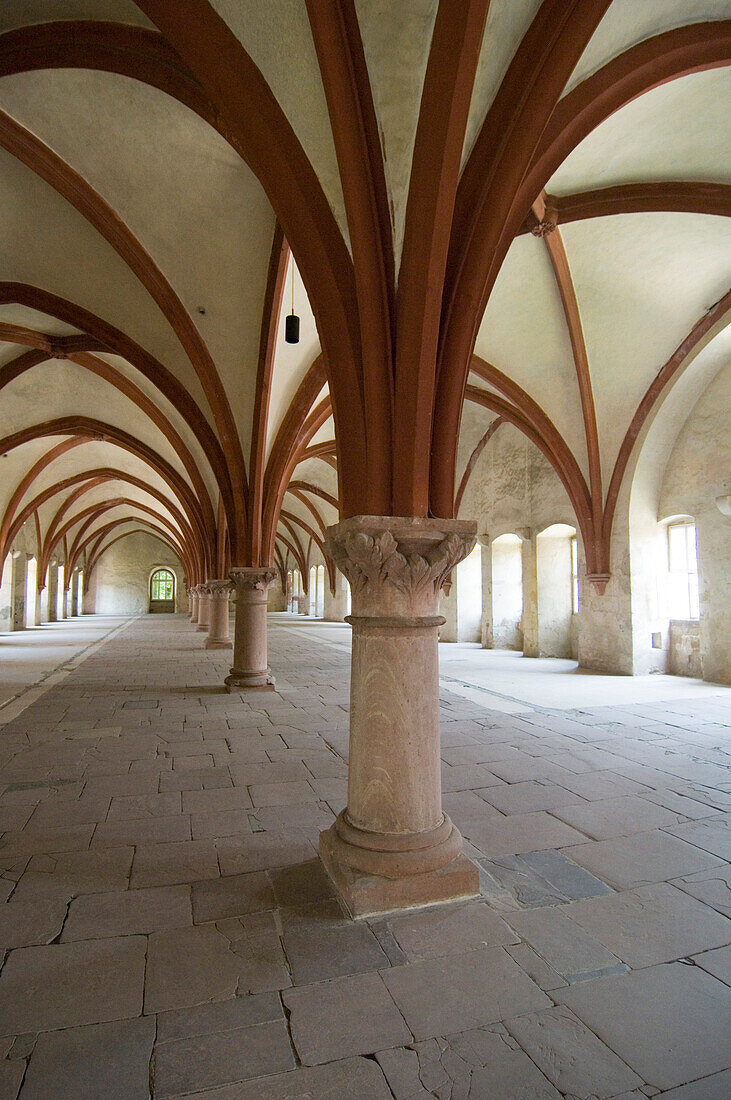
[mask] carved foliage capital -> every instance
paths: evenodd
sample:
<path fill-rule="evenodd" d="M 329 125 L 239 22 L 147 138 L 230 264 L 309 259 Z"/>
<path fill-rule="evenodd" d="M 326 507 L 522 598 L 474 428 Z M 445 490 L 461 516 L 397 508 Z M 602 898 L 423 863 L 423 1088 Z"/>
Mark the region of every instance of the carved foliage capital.
<path fill-rule="evenodd" d="M 342 537 L 330 536 L 325 545 L 326 551 L 348 580 L 355 594 L 370 585 L 389 584 L 405 596 L 418 595 L 426 590 L 437 591 L 456 565 L 470 552 L 475 543 L 475 535 L 465 535 L 453 532 L 421 553 L 401 553 L 398 542 L 390 530 L 386 530 L 375 536 L 362 531 L 350 531 Z"/>
<path fill-rule="evenodd" d="M 228 574 L 236 589 L 247 589 L 265 591 L 271 587 L 275 581 L 277 576 L 276 570 L 272 568 L 233 567 Z"/>
<path fill-rule="evenodd" d="M 233 588 L 231 580 L 227 579 L 215 579 L 207 581 L 204 586 L 205 591 L 209 598 L 218 599 L 228 599 Z"/>

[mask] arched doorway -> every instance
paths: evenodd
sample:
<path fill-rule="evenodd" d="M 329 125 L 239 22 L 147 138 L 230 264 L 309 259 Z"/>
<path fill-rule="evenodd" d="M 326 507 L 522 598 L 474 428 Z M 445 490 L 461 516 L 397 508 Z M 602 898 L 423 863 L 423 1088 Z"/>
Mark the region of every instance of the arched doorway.
<path fill-rule="evenodd" d="M 149 609 L 150 613 L 175 613 L 175 576 L 170 569 L 158 569 L 150 577 L 150 598 Z"/>

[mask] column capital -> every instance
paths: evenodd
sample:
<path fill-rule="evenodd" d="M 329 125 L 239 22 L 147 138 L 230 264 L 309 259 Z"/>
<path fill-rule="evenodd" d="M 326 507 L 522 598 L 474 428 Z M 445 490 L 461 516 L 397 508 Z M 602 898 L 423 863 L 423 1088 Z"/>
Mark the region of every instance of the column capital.
<path fill-rule="evenodd" d="M 202 587 L 209 598 L 216 599 L 229 600 L 233 586 L 232 582 L 227 578 L 221 579 L 213 579 L 206 581 Z"/>
<path fill-rule="evenodd" d="M 265 591 L 273 585 L 276 579 L 277 573 L 273 567 L 232 567 L 229 572 L 229 576 L 236 589 L 247 589 Z"/>
<path fill-rule="evenodd" d="M 390 597 L 394 610 L 412 611 L 423 602 L 435 599 L 441 586 L 458 562 L 469 554 L 476 542 L 476 526 L 475 522 L 412 517 L 356 516 L 345 520 L 327 529 L 326 551 L 350 583 L 354 598 L 367 605 L 372 599 L 378 599 L 380 608 L 384 596 Z"/>

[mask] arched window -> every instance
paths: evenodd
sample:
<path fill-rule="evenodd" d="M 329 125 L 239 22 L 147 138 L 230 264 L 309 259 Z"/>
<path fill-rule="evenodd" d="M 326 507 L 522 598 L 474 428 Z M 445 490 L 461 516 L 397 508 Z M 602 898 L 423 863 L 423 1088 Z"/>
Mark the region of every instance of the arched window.
<path fill-rule="evenodd" d="M 175 579 L 174 575 L 170 570 L 164 569 L 160 569 L 153 573 L 150 583 L 150 595 L 151 601 L 172 601 L 175 597 Z"/>

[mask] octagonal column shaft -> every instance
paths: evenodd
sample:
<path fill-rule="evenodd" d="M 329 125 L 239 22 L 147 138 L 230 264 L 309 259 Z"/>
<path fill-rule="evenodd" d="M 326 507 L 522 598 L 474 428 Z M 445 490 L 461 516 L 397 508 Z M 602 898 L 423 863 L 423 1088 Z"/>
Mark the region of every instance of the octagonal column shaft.
<path fill-rule="evenodd" d="M 207 582 L 205 586 L 207 591 L 209 604 L 209 631 L 204 648 L 209 649 L 228 649 L 232 648 L 229 625 L 229 606 L 232 584 L 229 579 L 215 579 Z"/>
<path fill-rule="evenodd" d="M 462 836 L 442 810 L 438 673 L 438 595 L 442 581 L 475 544 L 475 526 L 471 523 L 413 518 L 359 516 L 328 529 L 327 551 L 351 583 L 353 641 L 351 675 L 350 752 L 347 807 L 320 839 L 320 856 L 353 917 L 474 895 L 479 891 L 477 870 L 462 853 Z"/>
<path fill-rule="evenodd" d="M 198 596 L 198 609 L 197 630 L 201 632 L 208 631 L 210 614 L 210 601 L 205 584 L 201 584 L 197 586 Z"/>
<path fill-rule="evenodd" d="M 248 689 L 273 690 L 274 680 L 268 664 L 267 633 L 267 592 L 275 580 L 276 572 L 270 568 L 233 567 L 229 574 L 236 591 L 233 666 L 225 682 L 231 693 Z"/>

